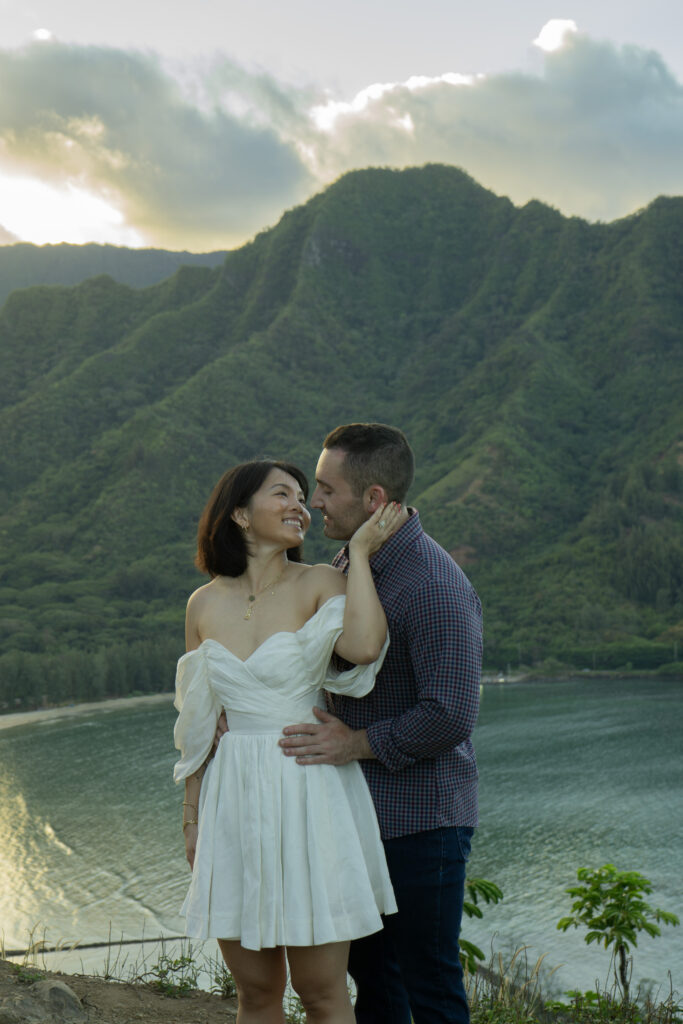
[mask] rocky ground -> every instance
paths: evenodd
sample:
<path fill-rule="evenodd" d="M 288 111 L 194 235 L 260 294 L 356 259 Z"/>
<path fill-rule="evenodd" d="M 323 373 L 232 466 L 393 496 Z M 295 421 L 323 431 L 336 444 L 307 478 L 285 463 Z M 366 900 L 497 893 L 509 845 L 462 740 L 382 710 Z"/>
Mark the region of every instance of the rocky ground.
<path fill-rule="evenodd" d="M 0 1024 L 146 1024 L 234 1024 L 236 1016 L 236 1001 L 196 990 L 181 998 L 173 998 L 156 991 L 148 985 L 114 982 L 92 977 L 46 972 L 0 960 Z"/>

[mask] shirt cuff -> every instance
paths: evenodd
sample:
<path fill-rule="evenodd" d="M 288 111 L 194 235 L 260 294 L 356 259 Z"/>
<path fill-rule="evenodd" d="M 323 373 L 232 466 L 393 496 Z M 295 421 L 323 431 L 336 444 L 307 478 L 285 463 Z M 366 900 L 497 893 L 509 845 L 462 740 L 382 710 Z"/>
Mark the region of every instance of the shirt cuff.
<path fill-rule="evenodd" d="M 416 763 L 416 758 L 401 751 L 397 746 L 392 736 L 393 720 L 389 719 L 373 723 L 365 728 L 369 744 L 374 755 L 387 769 L 393 772 L 398 772 Z"/>

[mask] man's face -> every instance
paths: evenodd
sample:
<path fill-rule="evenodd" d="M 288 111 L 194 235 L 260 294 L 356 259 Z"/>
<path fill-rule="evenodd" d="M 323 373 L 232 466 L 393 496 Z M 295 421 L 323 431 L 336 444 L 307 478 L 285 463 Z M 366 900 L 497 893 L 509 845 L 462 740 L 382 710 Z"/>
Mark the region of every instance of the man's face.
<path fill-rule="evenodd" d="M 310 501 L 310 506 L 321 510 L 324 518 L 324 533 L 328 538 L 347 541 L 371 513 L 363 497 L 355 494 L 344 473 L 345 453 L 338 449 L 324 449 L 319 459 L 316 469 L 316 486 Z"/>

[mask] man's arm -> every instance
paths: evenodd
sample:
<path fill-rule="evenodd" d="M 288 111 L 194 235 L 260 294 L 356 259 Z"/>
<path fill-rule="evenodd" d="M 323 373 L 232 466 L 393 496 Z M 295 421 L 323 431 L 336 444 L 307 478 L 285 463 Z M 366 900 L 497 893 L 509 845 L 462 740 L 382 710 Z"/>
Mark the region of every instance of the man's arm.
<path fill-rule="evenodd" d="M 412 596 L 404 617 L 406 635 L 418 696 L 417 703 L 401 715 L 371 724 L 367 729 L 367 739 L 374 756 L 392 771 L 399 771 L 420 760 L 436 756 L 457 746 L 471 736 L 478 714 L 482 656 L 482 627 L 481 606 L 474 590 L 470 587 L 430 581 Z"/>

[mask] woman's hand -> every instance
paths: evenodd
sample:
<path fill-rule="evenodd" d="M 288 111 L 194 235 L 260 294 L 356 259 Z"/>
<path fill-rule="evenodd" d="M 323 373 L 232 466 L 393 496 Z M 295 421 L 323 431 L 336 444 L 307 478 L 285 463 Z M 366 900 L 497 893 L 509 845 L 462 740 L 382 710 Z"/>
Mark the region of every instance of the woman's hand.
<path fill-rule="evenodd" d="M 383 544 L 397 529 L 402 521 L 401 505 L 394 502 L 388 505 L 379 507 L 368 520 L 359 527 L 353 535 L 349 543 L 349 549 L 363 552 L 369 557 L 381 548 Z"/>
<path fill-rule="evenodd" d="M 198 824 L 192 824 L 185 826 L 184 831 L 186 857 L 191 868 L 193 870 L 197 842 L 198 834 Z"/>

